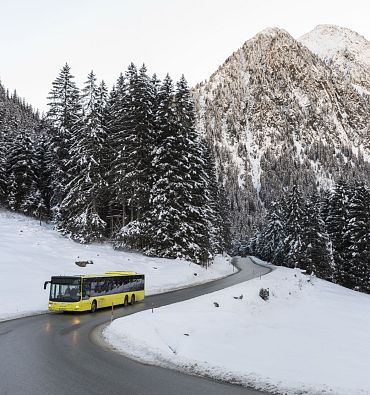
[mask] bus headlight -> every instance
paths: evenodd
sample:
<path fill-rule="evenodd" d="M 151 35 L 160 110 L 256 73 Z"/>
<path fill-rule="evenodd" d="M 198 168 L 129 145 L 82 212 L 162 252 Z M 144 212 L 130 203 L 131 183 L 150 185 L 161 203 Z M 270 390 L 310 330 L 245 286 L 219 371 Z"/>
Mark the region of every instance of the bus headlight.
<path fill-rule="evenodd" d="M 79 309 L 79 307 L 81 306 L 77 305 L 76 304 L 75 309 Z"/>
<path fill-rule="evenodd" d="M 53 305 L 50 303 L 49 302 L 48 307 L 51 307 Z"/>

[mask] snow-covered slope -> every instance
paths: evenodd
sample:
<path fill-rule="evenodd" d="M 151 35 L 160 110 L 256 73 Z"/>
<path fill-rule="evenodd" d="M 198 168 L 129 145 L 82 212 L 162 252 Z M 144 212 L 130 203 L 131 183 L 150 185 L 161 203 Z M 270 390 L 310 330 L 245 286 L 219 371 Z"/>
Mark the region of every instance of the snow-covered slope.
<path fill-rule="evenodd" d="M 147 311 L 114 321 L 105 331 L 106 338 L 117 349 L 141 361 L 173 368 L 284 394 L 310 394 L 361 395 L 370 394 L 370 295 L 361 294 L 322 280 L 302 275 L 299 271 L 280 267 L 260 279 L 255 279 L 212 294 L 208 294 L 192 300 L 157 309 L 153 314 Z M 260 287 L 269 288 L 270 298 L 266 303 L 259 296 Z M 219 302 L 219 307 L 214 307 L 214 302 Z"/>
<path fill-rule="evenodd" d="M 38 221 L 21 215 L 0 210 L 0 320 L 47 310 L 48 292 L 43 289 L 44 281 L 49 280 L 52 275 L 72 275 L 88 273 L 103 273 L 107 271 L 132 270 L 146 275 L 146 294 L 153 294 L 204 282 L 233 273 L 232 266 L 228 257 L 217 257 L 214 264 L 208 270 L 188 261 L 154 258 L 150 258 L 139 254 L 113 250 L 111 246 L 98 244 L 82 245 L 74 242 L 62 236 L 48 225 L 40 226 Z M 76 266 L 74 262 L 80 260 L 93 260 L 93 264 L 83 268 Z"/>
<path fill-rule="evenodd" d="M 208 80 L 196 86 L 193 91 L 197 113 L 197 128 L 207 139 L 214 151 L 218 173 L 230 194 L 233 208 L 234 231 L 239 237 L 251 231 L 255 223 L 259 221 L 265 207 L 282 194 L 285 188 L 294 183 L 300 184 L 305 194 L 319 187 L 326 188 L 332 185 L 333 181 L 341 177 L 366 179 L 370 171 L 370 102 L 356 90 L 354 86 L 336 75 L 328 65 L 285 31 L 277 28 L 271 28 L 263 31 L 248 41 L 227 59 Z"/>
<path fill-rule="evenodd" d="M 366 90 L 370 96 L 370 42 L 364 37 L 349 29 L 333 25 L 318 25 L 315 29 L 301 37 L 299 41 L 316 54 L 338 75 L 344 77 L 357 86 Z"/>

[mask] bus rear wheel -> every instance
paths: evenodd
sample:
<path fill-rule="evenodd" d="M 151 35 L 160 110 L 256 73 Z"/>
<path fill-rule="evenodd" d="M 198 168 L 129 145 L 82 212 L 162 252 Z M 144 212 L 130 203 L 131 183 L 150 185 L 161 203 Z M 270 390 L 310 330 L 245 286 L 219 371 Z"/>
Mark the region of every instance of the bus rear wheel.
<path fill-rule="evenodd" d="M 91 309 L 91 313 L 95 313 L 97 310 L 97 303 L 95 300 L 92 302 Z"/>
<path fill-rule="evenodd" d="M 131 298 L 131 305 L 134 305 L 135 303 L 135 295 L 133 294 Z"/>
<path fill-rule="evenodd" d="M 124 307 L 127 307 L 128 305 L 128 296 L 126 295 L 124 299 Z"/>

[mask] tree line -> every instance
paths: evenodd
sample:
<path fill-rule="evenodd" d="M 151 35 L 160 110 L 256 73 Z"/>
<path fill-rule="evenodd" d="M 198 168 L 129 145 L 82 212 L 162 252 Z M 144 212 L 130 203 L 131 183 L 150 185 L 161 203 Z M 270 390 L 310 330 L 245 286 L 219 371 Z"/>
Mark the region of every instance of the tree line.
<path fill-rule="evenodd" d="M 209 261 L 215 255 L 230 248 L 229 203 L 224 189 L 217 179 L 212 153 L 195 129 L 195 114 L 190 92 L 184 76 L 175 85 L 168 74 L 161 82 L 156 76 L 149 77 L 145 65 L 139 69 L 133 64 L 118 78 L 110 93 L 104 82 L 98 83 L 93 71 L 89 74 L 81 91 L 77 86 L 67 63 L 52 84 L 48 98 L 49 109 L 44 119 L 38 121 L 32 130 L 23 129 L 15 134 L 11 149 L 0 167 L 0 201 L 10 209 L 53 221 L 57 229 L 81 244 L 111 239 L 116 247 L 138 250 L 150 255 L 173 258 L 185 258 L 200 264 Z"/>
<path fill-rule="evenodd" d="M 293 186 L 281 200 L 273 203 L 267 215 L 264 227 L 250 240 L 249 247 L 251 253 L 274 264 L 290 267 L 297 267 L 325 279 L 355 290 L 370 293 L 370 188 L 364 183 L 358 182 L 352 185 L 340 179 L 331 191 L 324 192 L 320 195 L 314 194 L 305 199 L 297 186 Z"/>

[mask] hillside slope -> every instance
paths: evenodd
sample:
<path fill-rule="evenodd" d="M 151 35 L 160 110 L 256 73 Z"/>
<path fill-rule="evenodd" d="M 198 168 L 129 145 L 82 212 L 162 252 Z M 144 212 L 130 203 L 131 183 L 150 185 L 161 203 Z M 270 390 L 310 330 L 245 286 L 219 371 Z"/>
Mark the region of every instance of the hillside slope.
<path fill-rule="evenodd" d="M 307 394 L 364 395 L 370 393 L 370 378 L 365 367 L 370 365 L 370 344 L 369 340 L 370 322 L 370 295 L 361 294 L 322 280 L 304 275 L 298 269 L 278 268 L 266 275 L 226 289 L 183 302 L 159 308 L 154 315 L 147 311 L 116 320 L 103 332 L 106 338 L 116 349 L 142 362 L 173 368 L 226 381 L 282 394 Z M 269 289 L 270 297 L 266 302 L 259 297 L 261 287 Z M 220 306 L 215 309 L 214 302 Z"/>
<path fill-rule="evenodd" d="M 83 245 L 74 242 L 54 231 L 50 225 L 43 224 L 40 226 L 38 221 L 25 216 L 0 209 L 0 276 L 1 280 L 0 295 L 0 320 L 42 312 L 47 310 L 48 292 L 43 289 L 44 282 L 54 275 L 100 274 L 109 271 L 136 271 L 146 275 L 146 294 L 158 293 L 204 282 L 231 274 L 233 270 L 228 257 L 216 257 L 215 263 L 207 269 L 183 260 L 176 260 L 148 257 L 138 253 L 113 250 L 111 246 L 99 244 Z M 76 266 L 75 261 L 93 260 L 93 264 L 83 268 Z"/>

